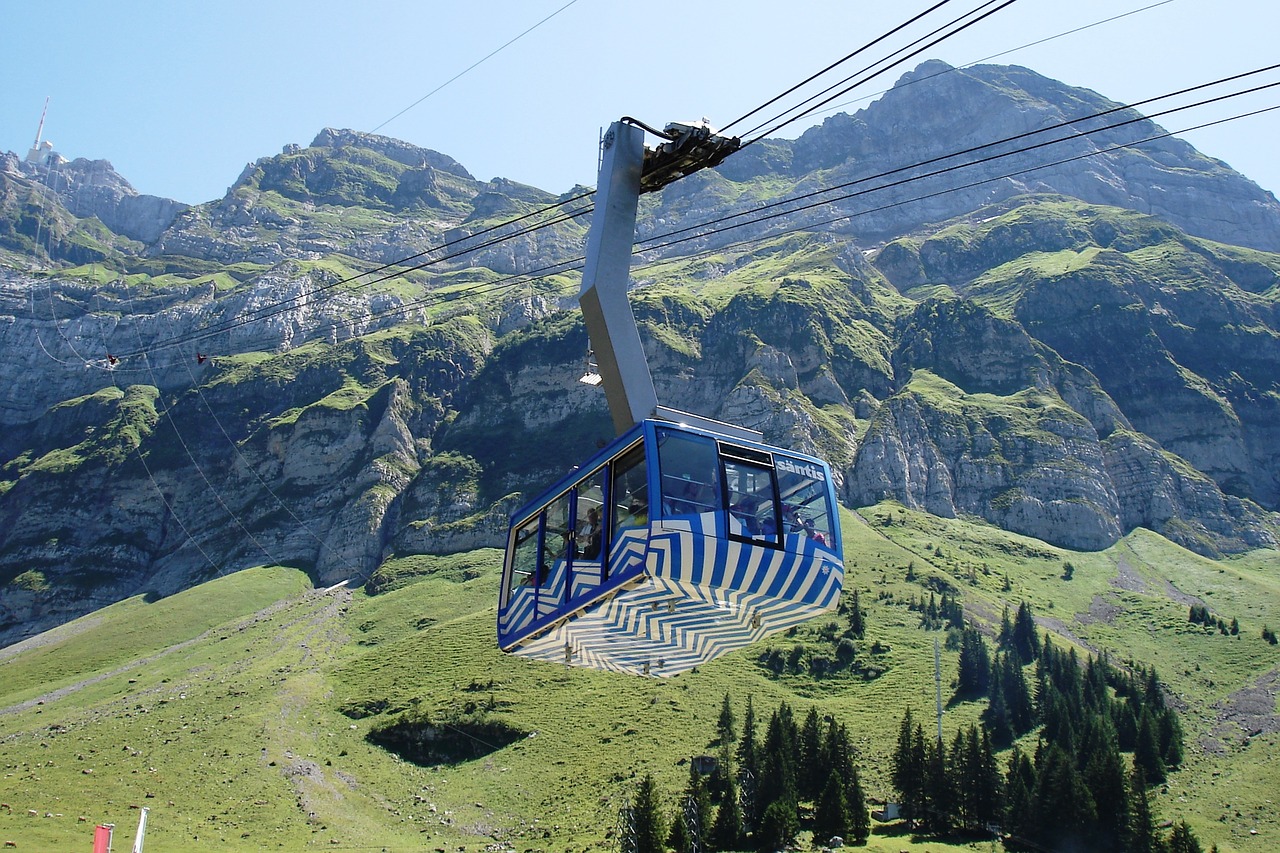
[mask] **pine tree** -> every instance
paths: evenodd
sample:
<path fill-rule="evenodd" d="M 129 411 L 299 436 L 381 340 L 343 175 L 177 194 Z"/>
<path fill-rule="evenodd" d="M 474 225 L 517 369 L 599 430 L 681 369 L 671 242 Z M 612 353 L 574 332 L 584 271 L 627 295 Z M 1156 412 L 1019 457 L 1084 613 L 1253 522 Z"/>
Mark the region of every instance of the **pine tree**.
<path fill-rule="evenodd" d="M 1000 656 L 1002 689 L 1014 734 L 1020 736 L 1030 731 L 1036 724 L 1035 706 L 1019 659 L 1016 653 L 1005 653 Z"/>
<path fill-rule="evenodd" d="M 1052 849 L 1089 849 L 1089 841 L 1096 833 L 1097 816 L 1095 803 L 1076 768 L 1073 759 L 1056 744 L 1052 744 L 1045 750 L 1042 766 L 1038 769 L 1036 789 L 1033 794 L 1033 811 L 1035 826 L 1032 839 Z"/>
<path fill-rule="evenodd" d="M 711 830 L 713 814 L 710 792 L 705 781 L 693 762 L 689 764 L 690 772 L 686 787 L 681 799 L 683 808 L 678 817 L 679 822 L 685 822 L 691 846 L 695 843 L 699 849 L 703 848 Z"/>
<path fill-rule="evenodd" d="M 977 792 L 974 799 L 976 812 L 974 817 L 978 828 L 985 828 L 988 824 L 999 823 L 1003 810 L 1003 801 L 1001 779 L 990 737 L 984 731 L 976 747 L 976 763 L 974 763 L 974 778 L 972 782 Z M 977 739 L 977 727 L 970 727 L 973 738 Z M 971 745 L 971 753 L 975 748 Z"/>
<path fill-rule="evenodd" d="M 1166 780 L 1166 769 L 1158 743 L 1157 726 L 1149 709 L 1144 707 L 1140 716 L 1133 758 L 1134 765 L 1141 769 L 1147 784 L 1158 784 Z"/>
<path fill-rule="evenodd" d="M 1038 632 L 1030 607 L 1026 602 L 1021 602 L 1014 621 L 1012 633 L 1013 646 L 1022 662 L 1029 663 L 1036 659 L 1040 653 L 1040 640 Z"/>
<path fill-rule="evenodd" d="M 1135 766 L 1130 778 L 1131 806 L 1127 840 L 1128 850 L 1132 853 L 1159 853 L 1161 845 L 1157 832 L 1147 792 L 1147 784 L 1143 770 Z"/>
<path fill-rule="evenodd" d="M 667 838 L 666 846 L 677 853 L 693 853 L 695 847 L 687 825 L 686 816 L 683 811 L 678 809 L 671 822 L 671 828 Z"/>
<path fill-rule="evenodd" d="M 1166 847 L 1167 853 L 1203 853 L 1201 845 L 1185 821 L 1178 821 L 1172 828 Z"/>
<path fill-rule="evenodd" d="M 736 737 L 735 726 L 736 722 L 730 701 L 730 695 L 726 692 L 723 698 L 722 706 L 717 724 L 717 735 L 719 744 L 732 744 Z"/>
<path fill-rule="evenodd" d="M 742 811 L 739 802 L 739 792 L 731 777 L 728 784 L 712 825 L 710 837 L 712 846 L 719 850 L 734 850 L 739 849 L 743 833 Z"/>
<path fill-rule="evenodd" d="M 955 794 L 954 806 L 955 822 L 959 828 L 969 828 L 972 824 L 975 807 L 974 796 L 975 788 L 972 784 L 974 769 L 971 756 L 968 750 L 964 729 L 957 729 L 951 745 L 947 765 L 949 787 Z"/>
<path fill-rule="evenodd" d="M 1013 647 L 1013 626 L 1008 604 L 1006 603 L 1003 608 L 1001 620 L 1001 626 L 997 638 L 997 644 L 999 649 L 1007 651 Z"/>
<path fill-rule="evenodd" d="M 1079 761 L 1084 763 L 1083 778 L 1093 800 L 1097 812 L 1098 830 L 1093 849 L 1100 851 L 1119 851 L 1123 849 L 1131 820 L 1130 796 L 1124 762 L 1119 751 L 1117 739 L 1108 717 L 1093 716 L 1083 737 Z"/>
<path fill-rule="evenodd" d="M 783 702 L 770 718 L 761 756 L 761 764 L 756 793 L 756 810 L 762 816 L 772 802 L 786 801 L 793 805 L 799 800 L 796 765 L 798 734 L 789 705 Z"/>
<path fill-rule="evenodd" d="M 856 768 L 851 768 L 852 772 L 845 786 L 846 800 L 846 810 L 850 821 L 847 834 L 845 838 L 859 844 L 864 843 L 870 834 L 871 828 L 870 815 L 867 806 L 865 794 Z"/>
<path fill-rule="evenodd" d="M 831 771 L 829 766 L 824 767 L 822 761 L 822 728 L 816 709 L 811 705 L 799 734 L 800 765 L 797 769 L 797 780 L 800 799 L 811 801 L 817 799 L 826 783 Z"/>
<path fill-rule="evenodd" d="M 1158 737 L 1162 760 L 1167 768 L 1175 768 L 1181 765 L 1184 755 L 1184 737 L 1181 725 L 1174 710 L 1167 708 L 1159 716 L 1159 730 Z"/>
<path fill-rule="evenodd" d="M 749 694 L 744 716 L 742 736 L 738 744 L 737 758 L 740 770 L 753 776 L 758 776 L 759 770 L 759 764 L 758 747 L 755 729 L 755 715 L 753 703 L 753 697 Z"/>
<path fill-rule="evenodd" d="M 828 778 L 815 808 L 813 829 L 815 841 L 825 842 L 834 836 L 847 837 L 849 833 L 850 818 L 847 808 L 847 795 L 845 783 L 839 773 L 833 771 Z"/>
<path fill-rule="evenodd" d="M 959 698 L 971 699 L 988 693 L 991 663 L 986 643 L 981 634 L 976 628 L 966 628 L 962 634 L 962 642 L 958 665 L 958 675 L 956 693 Z"/>
<path fill-rule="evenodd" d="M 1015 746 L 1009 762 L 1005 785 L 1005 829 L 1013 838 L 1023 840 L 1030 839 L 1036 831 L 1036 819 L 1033 796 L 1037 783 L 1037 775 L 1031 760 Z"/>
<path fill-rule="evenodd" d="M 651 774 L 646 774 L 641 781 L 633 802 L 632 829 L 635 853 L 663 853 L 666 833 L 658 802 L 658 796 L 655 782 Z"/>
<path fill-rule="evenodd" d="M 905 713 L 901 724 L 896 747 L 891 762 L 891 781 L 900 798 L 901 813 L 908 822 L 919 819 L 922 815 L 923 795 L 925 787 L 925 756 L 923 734 L 921 727 L 913 721 L 910 707 Z"/>
<path fill-rule="evenodd" d="M 925 824 L 933 833 L 947 833 L 955 823 L 956 803 L 956 794 L 947 765 L 946 750 L 941 741 L 935 739 L 930 741 L 927 749 L 925 763 L 925 799 L 926 803 Z"/>
<path fill-rule="evenodd" d="M 990 680 L 990 693 L 987 707 L 983 712 L 981 717 L 984 728 L 989 734 L 991 739 L 997 746 L 1004 747 L 1009 745 L 1014 741 L 1014 736 L 1010 713 L 1004 694 L 1004 681 L 1001 675 L 999 657 L 993 662 Z"/>
<path fill-rule="evenodd" d="M 864 614 L 860 606 L 859 594 L 857 590 L 854 590 L 851 605 L 849 609 L 849 635 L 856 639 L 863 639 L 865 631 L 865 621 Z"/>
<path fill-rule="evenodd" d="M 760 827 L 756 833 L 757 849 L 765 853 L 770 853 L 783 849 L 792 843 L 799 831 L 799 819 L 795 801 L 778 800 L 771 803 L 762 815 Z"/>

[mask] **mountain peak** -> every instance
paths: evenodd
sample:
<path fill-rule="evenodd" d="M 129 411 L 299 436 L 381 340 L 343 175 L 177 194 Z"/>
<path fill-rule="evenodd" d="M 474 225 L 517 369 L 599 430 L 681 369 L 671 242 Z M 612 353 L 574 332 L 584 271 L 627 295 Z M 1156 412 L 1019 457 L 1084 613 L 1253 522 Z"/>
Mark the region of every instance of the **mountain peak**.
<path fill-rule="evenodd" d="M 311 148 L 362 148 L 374 151 L 388 158 L 411 168 L 419 168 L 426 166 L 470 180 L 475 180 L 474 176 L 452 157 L 433 150 L 419 147 L 391 137 L 347 129 L 323 128 L 311 142 Z"/>

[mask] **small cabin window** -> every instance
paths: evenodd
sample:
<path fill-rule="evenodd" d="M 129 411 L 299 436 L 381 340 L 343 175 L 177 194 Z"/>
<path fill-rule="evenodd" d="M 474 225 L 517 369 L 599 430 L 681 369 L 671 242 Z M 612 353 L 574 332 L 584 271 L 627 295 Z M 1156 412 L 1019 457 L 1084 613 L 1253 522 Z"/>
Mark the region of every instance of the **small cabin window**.
<path fill-rule="evenodd" d="M 832 508 L 828 499 L 828 487 L 825 469 L 809 462 L 776 456 L 775 463 L 782 506 L 783 531 L 788 534 L 802 534 L 818 543 L 834 549 L 833 535 Z"/>
<path fill-rule="evenodd" d="M 658 432 L 659 459 L 662 497 L 662 514 L 664 518 L 713 512 L 720 509 L 719 466 L 715 441 L 661 429 Z"/>
<path fill-rule="evenodd" d="M 758 542 L 776 545 L 780 542 L 778 511 L 773 468 L 753 462 L 726 456 L 722 458 L 726 506 L 728 511 L 729 536 L 737 538 L 745 538 Z"/>
<path fill-rule="evenodd" d="M 517 588 L 533 586 L 536 582 L 536 571 L 538 563 L 538 549 L 540 516 L 536 516 L 516 531 L 514 548 L 512 554 L 510 582 L 505 590 L 504 605 Z"/>
<path fill-rule="evenodd" d="M 612 530 L 615 537 L 623 528 L 647 527 L 649 522 L 649 504 L 647 478 L 643 445 L 639 445 L 614 462 L 611 494 L 612 506 Z"/>

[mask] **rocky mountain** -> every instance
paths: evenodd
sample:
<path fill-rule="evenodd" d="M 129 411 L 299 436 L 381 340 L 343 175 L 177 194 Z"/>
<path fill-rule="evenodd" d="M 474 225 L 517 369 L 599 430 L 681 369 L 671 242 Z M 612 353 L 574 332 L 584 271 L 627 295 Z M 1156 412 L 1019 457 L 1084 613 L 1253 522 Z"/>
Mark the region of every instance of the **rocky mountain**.
<path fill-rule="evenodd" d="M 968 518 L 1073 549 L 1101 549 L 1141 526 L 1206 555 L 1277 546 L 1280 515 L 1280 202 L 1242 176 L 1171 137 L 1144 120 L 1100 132 L 1084 118 L 1118 105 L 1019 68 L 986 66 L 961 71 L 926 62 L 866 110 L 831 118 L 794 141 L 765 140 L 644 200 L 641 221 L 633 298 L 661 399 L 699 413 L 763 430 L 768 441 L 819 453 L 831 461 L 850 507 L 890 500 L 940 516 Z M 510 221 L 571 198 L 500 179 L 480 183 L 451 157 L 373 134 L 324 129 L 313 142 L 249 164 L 222 199 L 191 207 L 139 196 L 109 166 L 77 161 L 35 170 L 8 154 L 0 174 L 0 642 L 9 643 L 141 590 L 166 595 L 206 578 L 262 563 L 303 567 L 319 584 L 369 576 L 387 558 L 501 544 L 507 512 L 611 433 L 601 392 L 579 383 L 589 345 L 574 303 L 587 215 L 521 234 Z M 804 194 L 807 198 L 735 220 L 743 226 L 721 231 L 704 223 Z M 1012 137 L 1060 124 L 1062 141 L 1031 150 Z"/>

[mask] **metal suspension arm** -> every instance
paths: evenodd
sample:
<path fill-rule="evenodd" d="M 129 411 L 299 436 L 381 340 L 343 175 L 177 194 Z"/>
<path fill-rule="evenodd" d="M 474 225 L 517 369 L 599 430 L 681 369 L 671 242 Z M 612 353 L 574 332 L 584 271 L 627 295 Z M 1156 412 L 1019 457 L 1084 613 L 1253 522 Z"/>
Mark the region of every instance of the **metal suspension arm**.
<path fill-rule="evenodd" d="M 627 291 L 639 197 L 699 169 L 716 165 L 740 146 L 739 140 L 716 136 L 705 123 L 670 123 L 659 136 L 669 140 L 653 150 L 644 148 L 644 127 L 630 118 L 613 123 L 603 139 L 603 151 L 579 300 L 616 431 L 619 436 L 643 419 L 658 416 L 683 422 L 698 421 L 734 432 L 733 427 L 660 407 Z M 753 431 L 739 430 L 757 436 Z"/>

